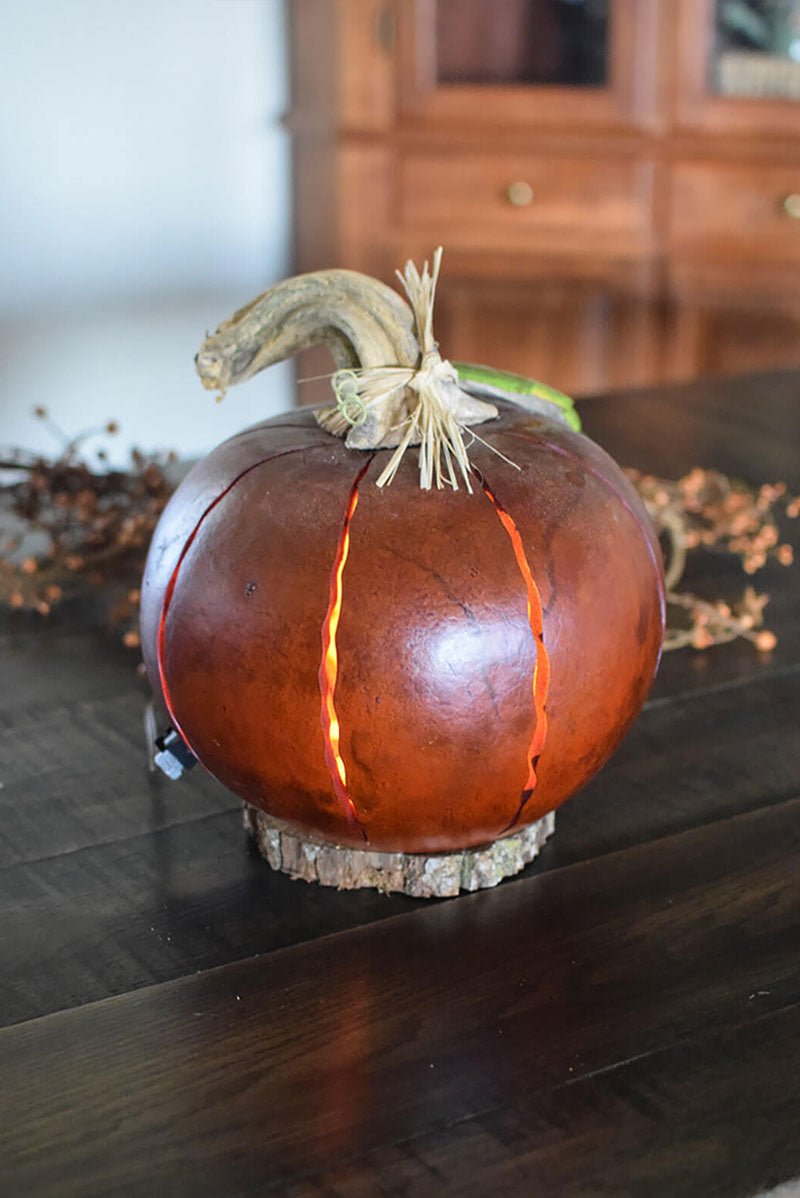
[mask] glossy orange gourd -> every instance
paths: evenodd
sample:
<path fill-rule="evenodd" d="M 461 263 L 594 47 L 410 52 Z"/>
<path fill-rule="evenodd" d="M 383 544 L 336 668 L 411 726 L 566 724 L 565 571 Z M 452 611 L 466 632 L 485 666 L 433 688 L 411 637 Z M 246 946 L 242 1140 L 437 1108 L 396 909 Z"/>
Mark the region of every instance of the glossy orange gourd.
<path fill-rule="evenodd" d="M 357 449 L 323 429 L 308 409 L 285 414 L 231 438 L 194 467 L 165 510 L 151 547 L 142 588 L 142 638 L 149 679 L 179 732 L 204 766 L 239 796 L 315 839 L 358 847 L 428 853 L 479 845 L 510 833 L 558 806 L 588 780 L 615 749 L 643 702 L 659 659 L 665 604 L 658 543 L 635 490 L 607 454 L 567 424 L 554 404 L 523 409 L 494 390 L 495 417 L 485 422 L 469 451 L 471 488 L 421 489 L 414 449 L 406 453 L 390 486 L 376 486 L 393 448 Z"/>

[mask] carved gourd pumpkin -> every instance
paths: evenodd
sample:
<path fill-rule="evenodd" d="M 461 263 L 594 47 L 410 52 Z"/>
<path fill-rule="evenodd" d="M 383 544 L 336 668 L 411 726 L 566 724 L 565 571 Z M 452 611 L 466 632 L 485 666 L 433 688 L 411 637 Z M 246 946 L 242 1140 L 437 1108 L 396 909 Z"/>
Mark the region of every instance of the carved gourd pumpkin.
<path fill-rule="evenodd" d="M 322 272 L 281 283 L 221 327 L 203 346 L 197 364 L 206 386 L 223 389 L 309 344 L 328 344 L 340 368 L 337 405 L 321 412 L 294 410 L 235 435 L 195 466 L 170 501 L 153 539 L 142 589 L 142 639 L 149 678 L 179 733 L 203 765 L 235 793 L 313 840 L 379 850 L 434 853 L 492 842 L 551 811 L 587 781 L 611 754 L 643 703 L 659 658 L 664 610 L 659 547 L 637 494 L 608 454 L 576 430 L 569 400 L 514 376 L 441 362 L 429 326 L 435 275 L 405 275 L 413 310 L 389 287 L 349 271 Z M 445 415 L 426 409 L 431 386 Z"/>

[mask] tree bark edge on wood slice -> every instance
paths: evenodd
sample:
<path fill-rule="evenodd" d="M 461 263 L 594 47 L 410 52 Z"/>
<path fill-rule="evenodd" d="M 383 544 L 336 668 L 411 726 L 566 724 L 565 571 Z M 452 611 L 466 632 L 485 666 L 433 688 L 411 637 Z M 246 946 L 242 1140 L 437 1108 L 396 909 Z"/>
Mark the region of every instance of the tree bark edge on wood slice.
<path fill-rule="evenodd" d="M 518 873 L 535 858 L 556 825 L 553 811 L 515 834 L 479 848 L 439 854 L 411 854 L 353 849 L 318 843 L 301 837 L 286 824 L 245 803 L 243 814 L 244 825 L 271 868 L 297 879 L 343 889 L 373 888 L 385 893 L 400 892 L 419 898 L 455 897 L 461 890 L 470 891 L 493 887 L 506 878 Z"/>

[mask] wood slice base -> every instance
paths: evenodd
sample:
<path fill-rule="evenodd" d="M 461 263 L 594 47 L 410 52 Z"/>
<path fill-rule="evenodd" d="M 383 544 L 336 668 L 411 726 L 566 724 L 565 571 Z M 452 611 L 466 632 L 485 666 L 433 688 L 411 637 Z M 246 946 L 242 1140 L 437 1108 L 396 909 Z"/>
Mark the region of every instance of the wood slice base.
<path fill-rule="evenodd" d="M 372 888 L 385 892 L 401 892 L 419 898 L 453 897 L 461 890 L 470 891 L 494 887 L 502 880 L 519 872 L 537 856 L 542 846 L 555 829 L 554 812 L 512 835 L 479 848 L 431 855 L 362 850 L 312 842 L 299 836 L 285 824 L 246 804 L 243 811 L 244 826 L 254 839 L 270 867 L 294 878 L 342 889 Z"/>

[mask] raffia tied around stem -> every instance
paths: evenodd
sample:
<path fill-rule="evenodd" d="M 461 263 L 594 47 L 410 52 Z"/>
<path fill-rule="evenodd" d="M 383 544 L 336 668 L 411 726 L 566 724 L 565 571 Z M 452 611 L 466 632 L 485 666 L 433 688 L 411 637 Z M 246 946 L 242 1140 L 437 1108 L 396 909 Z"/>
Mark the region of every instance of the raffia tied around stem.
<path fill-rule="evenodd" d="M 414 368 L 392 365 L 338 371 L 332 379 L 337 405 L 317 412 L 317 421 L 329 432 L 346 437 L 349 448 L 396 448 L 394 453 L 376 483 L 381 488 L 392 481 L 409 446 L 419 444 L 420 485 L 424 489 L 448 485 L 457 490 L 459 474 L 467 490 L 471 492 L 471 469 L 463 434 L 464 427 L 497 417 L 497 408 L 462 392 L 454 366 L 440 356 L 433 332 L 433 309 L 442 256 L 441 246 L 434 253 L 432 271 L 426 261 L 421 275 L 411 260 L 398 275 L 413 311 L 420 352 L 419 364 Z"/>

